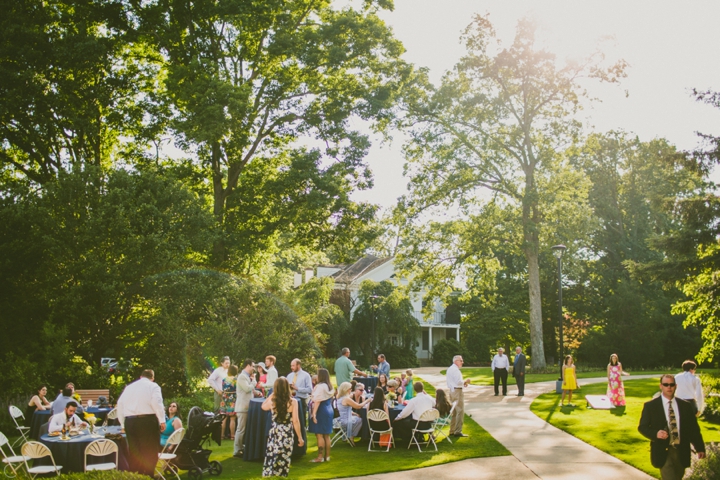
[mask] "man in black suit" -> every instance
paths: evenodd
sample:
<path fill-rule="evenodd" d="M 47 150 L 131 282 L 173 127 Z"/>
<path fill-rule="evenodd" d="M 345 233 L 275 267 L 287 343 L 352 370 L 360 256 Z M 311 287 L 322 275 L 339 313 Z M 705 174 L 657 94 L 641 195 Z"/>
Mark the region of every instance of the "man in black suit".
<path fill-rule="evenodd" d="M 661 476 L 663 480 L 679 480 L 683 478 L 685 469 L 690 466 L 690 444 L 694 447 L 700 459 L 705 458 L 705 449 L 703 439 L 691 404 L 683 400 L 674 397 L 676 386 L 674 375 L 662 375 L 660 385 L 661 395 L 654 399 L 645 403 L 643 409 L 638 429 L 641 434 L 651 440 L 651 461 L 653 466 L 661 470 Z"/>
<path fill-rule="evenodd" d="M 513 376 L 516 380 L 518 391 L 518 396 L 524 396 L 525 375 L 526 363 L 526 358 L 522 351 L 521 347 L 517 345 L 516 350 L 516 355 L 514 361 L 513 372 Z"/>

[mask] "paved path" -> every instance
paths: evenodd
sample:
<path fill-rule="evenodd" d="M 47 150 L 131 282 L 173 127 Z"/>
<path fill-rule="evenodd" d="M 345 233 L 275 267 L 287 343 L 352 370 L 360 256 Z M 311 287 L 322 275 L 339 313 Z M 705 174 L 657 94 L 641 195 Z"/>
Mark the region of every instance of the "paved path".
<path fill-rule="evenodd" d="M 471 459 L 422 469 L 361 477 L 367 479 L 400 480 L 421 478 L 432 476 L 433 480 L 452 479 L 490 479 L 503 477 L 515 480 L 536 479 L 552 480 L 643 479 L 653 479 L 649 475 L 617 459 L 545 422 L 530 411 L 530 404 L 538 395 L 555 390 L 555 382 L 527 383 L 524 397 L 517 397 L 515 386 L 509 387 L 509 397 L 495 397 L 492 386 L 470 386 L 465 393 L 466 413 L 511 452 L 512 456 Z M 439 374 L 440 368 L 425 367 L 414 371 L 424 380 L 437 387 L 445 387 L 445 377 Z M 581 385 L 607 381 L 603 378 L 579 379 Z M 629 376 L 625 380 L 647 378 L 652 376 Z"/>

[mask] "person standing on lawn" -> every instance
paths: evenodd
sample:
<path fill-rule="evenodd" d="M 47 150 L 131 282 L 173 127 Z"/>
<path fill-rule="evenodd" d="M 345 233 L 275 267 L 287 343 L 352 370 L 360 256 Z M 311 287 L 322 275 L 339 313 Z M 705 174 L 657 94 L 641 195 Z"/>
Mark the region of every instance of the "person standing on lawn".
<path fill-rule="evenodd" d="M 208 382 L 214 391 L 214 412 L 216 413 L 220 411 L 223 394 L 223 379 L 227 377 L 230 364 L 230 358 L 226 356 L 221 360 L 221 365 L 214 369 L 214 370 L 208 378 Z"/>
<path fill-rule="evenodd" d="M 567 393 L 568 397 L 568 406 L 575 406 L 571 403 L 573 391 L 579 389 L 579 386 L 577 382 L 576 369 L 571 355 L 566 355 L 562 369 L 562 392 L 561 406 L 564 406 L 564 400 Z"/>
<path fill-rule="evenodd" d="M 704 410 L 704 395 L 700 379 L 696 375 L 697 364 L 691 360 L 687 360 L 682 364 L 683 372 L 675 376 L 675 380 L 677 384 L 676 396 L 691 403 L 696 410 L 696 416 L 700 416 Z"/>
<path fill-rule="evenodd" d="M 662 480 L 682 480 L 685 470 L 691 464 L 690 445 L 696 450 L 699 459 L 705 458 L 705 446 L 693 407 L 690 403 L 675 397 L 677 384 L 673 375 L 667 374 L 661 377 L 660 384 L 661 395 L 644 404 L 638 429 L 641 434 L 651 440 L 651 464 L 660 470 Z"/>
<path fill-rule="evenodd" d="M 518 390 L 517 396 L 524 396 L 525 377 L 526 369 L 526 356 L 522 353 L 522 349 L 519 345 L 516 348 L 516 354 L 514 360 L 513 373 L 513 377 L 515 378 Z"/>
<path fill-rule="evenodd" d="M 464 362 L 461 355 L 457 355 L 453 357 L 453 364 L 447 369 L 446 376 L 447 386 L 450 393 L 450 402 L 457 402 L 451 421 L 450 430 L 450 435 L 456 437 L 467 437 L 468 435 L 462 433 L 464 418 L 464 398 L 463 389 L 469 385 L 470 379 L 463 380 L 462 374 L 460 370 Z"/>
<path fill-rule="evenodd" d="M 509 358 L 504 354 L 504 350 L 502 347 L 498 349 L 498 353 L 493 358 L 491 366 L 494 376 L 494 388 L 495 396 L 499 396 L 499 385 L 502 380 L 502 392 L 503 396 L 507 396 L 507 382 L 509 366 Z"/>
<path fill-rule="evenodd" d="M 236 427 L 234 445 L 234 457 L 242 458 L 244 449 L 244 438 L 247 422 L 248 413 L 251 399 L 255 396 L 261 396 L 261 393 L 255 389 L 257 383 L 253 375 L 254 367 L 254 363 L 252 359 L 246 359 L 243 363 L 243 369 L 237 377 L 236 386 L 237 386 L 236 393 L 235 407 L 237 427 Z"/>
<path fill-rule="evenodd" d="M 341 356 L 336 360 L 335 365 L 336 384 L 339 386 L 343 383 L 350 383 L 353 379 L 353 375 L 363 376 L 365 377 L 368 375 L 358 370 L 349 358 L 350 354 L 350 349 L 346 347 L 341 350 Z"/>

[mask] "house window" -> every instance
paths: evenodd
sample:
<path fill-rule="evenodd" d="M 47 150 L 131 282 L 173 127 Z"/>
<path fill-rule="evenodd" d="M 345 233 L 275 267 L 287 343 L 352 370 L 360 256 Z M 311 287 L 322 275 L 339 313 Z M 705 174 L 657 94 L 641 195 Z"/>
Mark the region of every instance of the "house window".
<path fill-rule="evenodd" d="M 448 328 L 447 330 L 446 328 L 446 339 L 449 339 L 456 340 L 456 331 L 457 330 Z"/>
<path fill-rule="evenodd" d="M 398 346 L 400 344 L 399 339 L 400 338 L 396 335 L 391 335 L 389 336 L 390 344 L 394 346 Z"/>
<path fill-rule="evenodd" d="M 427 351 L 429 351 L 429 332 L 428 330 L 424 330 L 423 332 L 422 330 L 422 350 Z"/>

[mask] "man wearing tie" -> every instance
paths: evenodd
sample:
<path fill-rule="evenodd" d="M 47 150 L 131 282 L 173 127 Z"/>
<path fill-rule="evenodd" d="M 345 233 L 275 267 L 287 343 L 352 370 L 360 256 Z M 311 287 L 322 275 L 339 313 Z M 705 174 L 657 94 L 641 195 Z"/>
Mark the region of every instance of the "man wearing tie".
<path fill-rule="evenodd" d="M 308 400 L 309 396 L 312 392 L 312 379 L 310 375 L 301 368 L 301 360 L 297 358 L 291 361 L 291 373 L 287 376 L 293 396 L 297 399 L 302 401 L 305 413 L 307 412 Z"/>
<path fill-rule="evenodd" d="M 676 383 L 673 375 L 666 374 L 662 376 L 660 385 L 661 395 L 654 399 L 644 404 L 638 430 L 643 435 L 651 440 L 651 462 L 654 467 L 659 468 L 663 480 L 681 480 L 684 475 L 685 469 L 690 466 L 690 444 L 694 447 L 700 459 L 705 458 L 705 448 L 703 440 L 693 407 L 690 403 L 675 397 Z"/>
<path fill-rule="evenodd" d="M 507 396 L 507 379 L 509 367 L 509 362 L 508 357 L 504 355 L 504 349 L 502 348 L 498 348 L 498 352 L 493 358 L 491 367 L 494 375 L 494 388 L 495 396 L 499 396 L 499 386 L 501 380 L 502 382 L 502 390 L 503 396 Z"/>
<path fill-rule="evenodd" d="M 522 351 L 521 347 L 517 345 L 516 350 L 516 355 L 514 361 L 513 376 L 516 380 L 518 391 L 517 396 L 524 396 L 525 375 L 526 363 L 526 358 Z"/>

